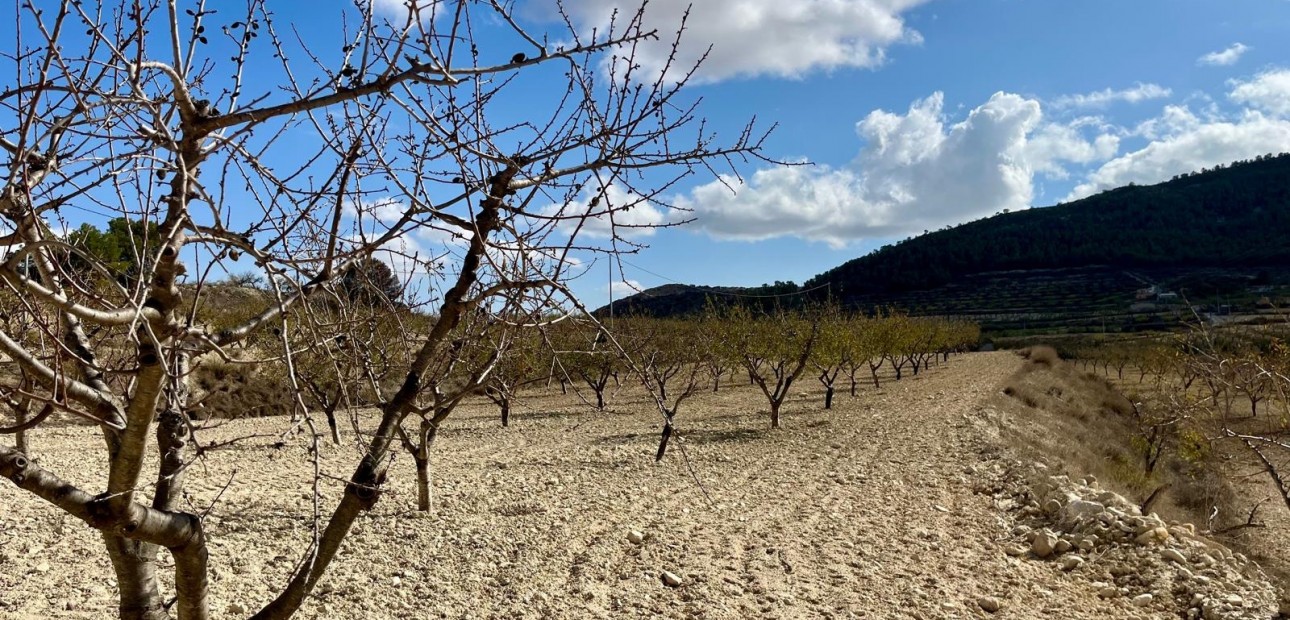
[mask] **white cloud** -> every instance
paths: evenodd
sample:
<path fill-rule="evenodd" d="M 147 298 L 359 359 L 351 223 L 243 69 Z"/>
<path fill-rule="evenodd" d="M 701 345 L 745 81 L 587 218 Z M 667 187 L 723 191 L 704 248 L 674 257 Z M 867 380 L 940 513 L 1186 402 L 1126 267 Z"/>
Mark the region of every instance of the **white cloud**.
<path fill-rule="evenodd" d="M 1265 72 L 1248 81 L 1232 81 L 1233 89 L 1228 95 L 1233 101 L 1250 106 L 1280 117 L 1290 117 L 1290 69 L 1273 69 Z"/>
<path fill-rule="evenodd" d="M 1033 197 L 1033 176 L 1037 173 L 1054 176 L 1065 174 L 1063 163 L 1087 163 L 1113 156 L 1119 139 L 1102 131 L 1094 119 L 1081 119 L 1061 125 L 1043 122 L 1040 102 L 1013 94 L 997 93 L 957 123 L 946 123 L 941 92 L 913 103 L 905 115 L 875 110 L 856 125 L 865 145 L 856 161 L 845 167 L 780 167 L 757 171 L 743 183 L 731 177 L 723 180 L 735 188 L 733 193 L 718 181 L 701 186 L 677 201 L 679 205 L 695 210 L 701 228 L 716 237 L 752 240 L 791 235 L 841 246 L 854 239 L 910 234 L 1003 210 L 1027 209 Z M 1090 139 L 1083 135 L 1091 126 L 1098 135 Z"/>
<path fill-rule="evenodd" d="M 1053 100 L 1052 104 L 1056 107 L 1063 108 L 1070 107 L 1075 108 L 1084 107 L 1101 108 L 1117 102 L 1137 103 L 1154 99 L 1166 98 L 1172 95 L 1172 90 L 1150 82 L 1146 84 L 1139 83 L 1135 87 L 1121 90 L 1106 89 L 1090 93 L 1061 96 Z"/>
<path fill-rule="evenodd" d="M 1167 132 L 1142 148 L 1108 161 L 1090 174 L 1085 182 L 1079 184 L 1067 199 L 1074 199 L 1131 183 L 1146 184 L 1162 182 L 1176 175 L 1267 153 L 1281 153 L 1290 146 L 1290 121 L 1268 117 L 1258 112 L 1246 112 L 1236 120 L 1201 121 L 1184 109 L 1170 112 L 1177 122 L 1167 127 Z"/>
<path fill-rule="evenodd" d="M 1238 42 L 1223 50 L 1209 53 L 1203 55 L 1197 59 L 1197 64 L 1204 66 L 1229 66 L 1235 64 L 1251 47 Z"/>
<path fill-rule="evenodd" d="M 648 74 L 657 75 L 664 67 L 671 50 L 672 36 L 687 8 L 691 11 L 672 72 L 681 75 L 707 53 L 697 78 L 702 81 L 717 81 L 730 78 L 764 75 L 797 78 L 810 71 L 850 67 L 871 68 L 883 64 L 887 47 L 900 43 L 920 43 L 921 37 L 907 26 L 901 14 L 928 0 L 833 0 L 821 1 L 781 0 L 655 0 L 648 5 L 645 17 L 645 29 L 659 29 L 660 40 L 641 47 L 635 60 Z M 564 4 L 581 30 L 605 29 L 615 9 L 619 9 L 620 23 L 637 4 L 618 0 L 566 0 Z"/>
<path fill-rule="evenodd" d="M 632 279 L 626 279 L 612 282 L 607 288 L 609 294 L 612 299 L 621 299 L 639 293 L 645 289 L 639 281 Z"/>

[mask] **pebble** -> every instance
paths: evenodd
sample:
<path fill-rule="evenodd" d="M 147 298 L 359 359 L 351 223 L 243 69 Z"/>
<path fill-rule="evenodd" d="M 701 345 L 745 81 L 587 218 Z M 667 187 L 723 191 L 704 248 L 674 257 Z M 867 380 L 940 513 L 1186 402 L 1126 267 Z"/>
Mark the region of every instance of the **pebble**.
<path fill-rule="evenodd" d="M 1181 564 L 1187 564 L 1187 557 L 1177 550 L 1175 549 L 1164 549 L 1161 553 L 1161 555 L 1164 559 Z"/>
<path fill-rule="evenodd" d="M 982 596 L 977 599 L 977 604 L 985 611 L 989 613 L 995 613 L 1001 608 L 1001 604 L 999 600 L 993 597 L 987 596 Z"/>
<path fill-rule="evenodd" d="M 1070 555 L 1062 558 L 1061 565 L 1062 570 L 1067 571 L 1071 571 L 1079 567 L 1084 563 L 1084 559 L 1078 556 Z"/>
<path fill-rule="evenodd" d="M 629 542 L 633 544 L 641 544 L 643 541 L 645 536 L 644 533 L 636 530 L 633 530 L 628 533 L 627 537 Z"/>
<path fill-rule="evenodd" d="M 1145 593 L 1132 597 L 1131 602 L 1134 606 L 1141 607 L 1148 605 L 1152 602 L 1154 596 L 1150 593 Z"/>
<path fill-rule="evenodd" d="M 247 612 L 246 608 L 242 605 L 238 603 L 232 603 L 228 605 L 226 610 L 228 614 L 233 615 L 239 615 L 244 614 Z"/>
<path fill-rule="evenodd" d="M 1104 598 L 1113 598 L 1118 597 L 1120 593 L 1118 589 L 1114 586 L 1108 586 L 1101 587 L 1098 592 L 1099 597 Z"/>
<path fill-rule="evenodd" d="M 669 587 L 679 587 L 683 581 L 681 577 L 669 571 L 663 571 L 661 576 L 663 584 Z"/>
<path fill-rule="evenodd" d="M 1033 541 L 1031 550 L 1040 558 L 1045 558 L 1052 554 L 1058 539 L 1051 532 L 1039 532 Z"/>

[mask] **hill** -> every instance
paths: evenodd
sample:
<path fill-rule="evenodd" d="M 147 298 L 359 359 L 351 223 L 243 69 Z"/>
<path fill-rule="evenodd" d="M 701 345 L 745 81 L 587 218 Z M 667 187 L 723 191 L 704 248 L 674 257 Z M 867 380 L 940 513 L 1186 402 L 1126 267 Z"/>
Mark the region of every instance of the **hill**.
<path fill-rule="evenodd" d="M 1169 320 L 1159 315 L 1178 314 L 1181 298 L 1220 307 L 1270 305 L 1290 277 L 1290 153 L 1207 169 L 1152 186 L 1130 185 L 1057 206 L 1006 213 L 929 233 L 878 249 L 808 280 L 793 299 L 832 297 L 853 308 L 894 305 L 912 312 L 972 316 L 997 329 L 1028 328 L 1031 324 L 1080 330 L 1109 321 L 1120 329 Z M 781 287 L 768 297 L 759 289 L 718 289 L 670 285 L 615 302 L 615 311 L 672 314 L 696 311 L 715 289 L 721 295 L 766 301 L 789 292 Z"/>

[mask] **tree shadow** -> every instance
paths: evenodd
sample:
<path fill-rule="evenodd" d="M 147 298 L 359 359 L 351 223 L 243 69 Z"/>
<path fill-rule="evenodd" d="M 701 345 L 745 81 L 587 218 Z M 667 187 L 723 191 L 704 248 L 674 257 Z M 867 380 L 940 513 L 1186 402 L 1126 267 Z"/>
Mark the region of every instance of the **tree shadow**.
<path fill-rule="evenodd" d="M 687 443 L 701 445 L 705 444 L 736 443 L 752 442 L 764 438 L 769 431 L 765 429 L 736 428 L 732 429 L 695 429 L 687 430 L 683 428 L 680 435 Z"/>

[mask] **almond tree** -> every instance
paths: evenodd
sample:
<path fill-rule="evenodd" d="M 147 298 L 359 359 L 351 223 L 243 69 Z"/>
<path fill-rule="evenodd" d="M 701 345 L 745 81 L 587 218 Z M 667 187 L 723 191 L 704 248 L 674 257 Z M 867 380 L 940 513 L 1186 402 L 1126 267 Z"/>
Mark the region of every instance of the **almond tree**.
<path fill-rule="evenodd" d="M 812 317 L 782 309 L 776 309 L 764 314 L 756 314 L 742 306 L 733 306 L 726 310 L 725 319 L 730 325 L 731 339 L 751 380 L 764 394 L 770 407 L 770 425 L 773 430 L 781 427 L 780 412 L 794 382 L 807 368 L 820 332 L 819 317 Z"/>
<path fill-rule="evenodd" d="M 316 523 L 289 578 L 253 617 L 289 618 L 305 603 L 358 518 L 377 503 L 405 422 L 438 419 L 443 407 L 484 382 L 506 351 L 471 356 L 448 377 L 442 359 L 452 348 L 482 343 L 478 326 L 495 323 L 494 309 L 521 307 L 532 314 L 560 306 L 575 253 L 617 248 L 578 240 L 591 217 L 613 226 L 621 211 L 652 201 L 680 175 L 758 153 L 761 136 L 749 129 L 724 146 L 705 130 L 684 90 L 687 67 L 666 67 L 657 79 L 638 73 L 634 50 L 659 35 L 641 28 L 641 10 L 618 13 L 611 27 L 588 35 L 569 29 L 547 35 L 528 32 L 506 3 L 410 0 L 403 16 L 382 18 L 365 2 L 321 10 L 343 13 L 329 45 L 319 33 L 280 28 L 266 0 L 218 4 L 194 0 L 150 0 L 110 5 L 66 0 L 17 4 L 14 50 L 0 57 L 0 148 L 9 157 L 0 189 L 0 234 L 11 250 L 0 265 L 0 277 L 35 330 L 0 332 L 0 348 L 11 370 L 0 378 L 0 394 L 40 412 L 31 420 L 76 417 L 99 428 L 103 454 L 64 478 L 14 448 L 0 446 L 0 476 L 100 532 L 115 574 L 120 618 L 209 618 L 207 532 L 199 512 L 180 501 L 187 477 L 198 476 L 202 427 L 192 420 L 189 382 L 196 368 L 248 342 L 283 366 L 303 424 L 313 416 L 292 371 L 300 324 L 315 321 L 309 301 L 337 284 L 349 268 L 378 254 L 425 282 L 422 301 L 434 300 L 424 328 L 408 334 L 409 352 L 392 391 L 381 390 L 371 431 L 335 505 L 316 508 Z M 138 276 L 118 280 L 103 261 L 64 239 L 62 232 L 88 213 L 142 223 L 132 242 Z M 202 321 L 206 300 L 197 285 L 238 268 L 253 263 L 270 289 L 268 300 L 235 323 L 218 326 Z M 158 570 L 174 570 L 173 591 L 164 593 Z M 145 477 L 145 453 L 157 450 L 156 469 Z"/>
<path fill-rule="evenodd" d="M 619 322 L 617 336 L 625 332 L 631 334 L 631 346 L 628 350 L 635 358 L 634 362 L 629 358 L 645 388 L 656 400 L 664 422 L 655 461 L 662 461 L 675 428 L 675 419 L 683 402 L 698 391 L 706 374 L 704 363 L 705 353 L 714 339 L 712 332 L 706 332 L 701 322 L 689 320 L 635 318 Z"/>
<path fill-rule="evenodd" d="M 858 337 L 853 330 L 852 322 L 842 315 L 840 308 L 834 305 L 821 310 L 819 319 L 819 333 L 809 361 L 818 373 L 817 379 L 825 387 L 824 408 L 831 409 L 835 391 L 835 383 L 845 368 L 852 364 L 856 351 L 855 343 Z M 854 378 L 852 382 L 854 396 Z"/>
<path fill-rule="evenodd" d="M 507 354 L 503 356 L 484 386 L 484 395 L 499 406 L 500 421 L 503 427 L 508 427 L 513 404 L 522 389 L 547 378 L 541 374 L 542 344 L 536 330 L 521 330 L 517 333 L 497 333 L 496 336 L 510 338 Z"/>

